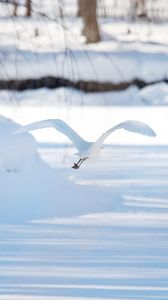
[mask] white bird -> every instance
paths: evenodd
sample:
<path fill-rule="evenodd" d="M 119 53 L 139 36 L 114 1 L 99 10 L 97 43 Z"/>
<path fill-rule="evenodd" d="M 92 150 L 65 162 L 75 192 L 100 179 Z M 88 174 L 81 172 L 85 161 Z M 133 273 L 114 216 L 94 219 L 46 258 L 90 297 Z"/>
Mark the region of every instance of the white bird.
<path fill-rule="evenodd" d="M 73 130 L 68 124 L 63 121 L 59 119 L 47 119 L 49 120 L 44 120 L 32 123 L 22 127 L 15 132 L 16 133 L 21 133 L 37 129 L 40 129 L 49 127 L 53 127 L 68 137 L 72 142 L 77 149 L 78 151 L 79 161 L 72 166 L 72 168 L 77 169 L 78 169 L 85 160 L 89 158 L 92 158 L 98 155 L 98 154 L 102 148 L 102 144 L 107 137 L 113 132 L 119 129 L 124 129 L 128 131 L 137 133 L 151 137 L 155 137 L 157 135 L 156 134 L 152 128 L 146 124 L 142 122 L 134 120 L 130 120 L 122 122 L 111 128 L 100 136 L 95 142 L 88 142 L 78 135 L 78 133 Z"/>

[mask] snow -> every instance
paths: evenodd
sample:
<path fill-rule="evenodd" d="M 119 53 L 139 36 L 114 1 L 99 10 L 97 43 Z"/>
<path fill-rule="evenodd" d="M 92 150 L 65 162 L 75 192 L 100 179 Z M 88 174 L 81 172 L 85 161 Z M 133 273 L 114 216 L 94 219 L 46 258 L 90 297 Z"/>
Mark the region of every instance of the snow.
<path fill-rule="evenodd" d="M 36 158 L 37 154 L 37 144 L 33 137 L 29 134 L 22 135 L 21 137 L 17 136 L 12 133 L 17 130 L 19 127 L 19 125 L 10 120 L 5 118 L 1 116 L 0 119 L 0 134 L 1 138 L 0 147 L 0 169 L 9 172 L 16 172 L 24 168 L 29 167 L 33 163 Z"/>
<path fill-rule="evenodd" d="M 130 87 L 122 91 L 108 92 L 90 93 L 86 93 L 69 88 L 61 88 L 53 89 L 41 88 L 37 90 L 24 91 L 20 92 L 8 91 L 4 90 L 0 91 L 0 106 L 10 106 L 12 101 L 13 105 L 17 107 L 17 106 L 32 107 L 36 107 L 38 106 L 48 108 L 46 107 L 56 106 L 70 108 L 71 106 L 80 107 L 91 106 L 89 107 L 98 106 L 119 106 L 124 107 L 129 106 L 160 106 L 164 105 L 167 106 L 168 99 L 168 84 L 164 82 L 159 82 L 161 83 L 152 84 L 140 89 L 134 86 L 130 86 Z"/>
<path fill-rule="evenodd" d="M 136 78 L 143 80 L 149 83 L 153 81 L 162 80 L 168 77 L 168 54 L 164 52 L 159 52 L 150 53 L 147 51 L 141 51 L 137 49 L 120 49 L 103 53 L 92 50 L 75 50 L 75 52 L 69 51 L 67 54 L 63 52 L 52 53 L 46 52 L 41 53 L 22 50 L 5 48 L 1 54 L 2 65 L 0 69 L 0 75 L 2 79 L 12 79 L 16 78 L 21 79 L 34 78 L 38 78 L 46 76 L 51 76 L 67 78 L 73 80 L 96 80 L 102 82 L 107 81 L 111 81 L 115 83 L 132 80 Z M 31 68 L 29 67 L 31 63 Z"/>
<path fill-rule="evenodd" d="M 1 267 L 0 272 L 1 281 L 0 290 L 1 294 L 0 299 L 14 300 L 18 299 L 49 300 L 54 299 L 69 300 L 73 299 L 82 300 L 86 299 L 103 300 L 108 298 L 117 300 L 136 299 L 141 299 L 145 300 L 149 299 L 149 294 L 152 299 L 166 299 L 168 294 L 167 285 L 167 227 L 153 227 L 145 224 L 139 227 L 130 226 L 123 223 L 123 226 L 105 225 L 98 226 L 88 225 L 87 226 L 67 224 L 43 225 L 37 224 L 17 226 L 16 225 L 6 226 L 1 225 L 0 236 L 1 249 L 0 254 Z M 137 219 L 139 223 L 138 215 Z"/>
<path fill-rule="evenodd" d="M 122 106 L 132 105 L 137 106 L 144 105 L 144 100 L 141 96 L 140 92 L 138 88 L 133 86 L 123 91 L 118 92 L 88 93 L 84 93 L 80 91 L 74 90 L 71 88 L 59 88 L 50 90 L 50 89 L 43 88 L 36 90 L 25 91 L 19 92 L 4 91 L 6 90 L 0 91 L 0 103 L 3 107 L 5 105 L 10 106 L 11 100 L 16 106 L 21 104 L 23 106 L 27 107 L 42 106 L 40 107 L 57 106 L 61 107 L 63 106 L 67 107 L 71 107 L 71 105 L 76 106 L 98 106 L 102 105 L 111 106 L 111 105 Z"/>
<path fill-rule="evenodd" d="M 111 20 L 102 22 L 101 26 L 103 41 L 95 45 L 88 45 L 84 44 L 84 39 L 80 33 L 82 26 L 81 20 L 65 19 L 61 24 L 54 19 L 53 21 L 36 17 L 29 21 L 21 17 L 17 18 L 0 19 L 1 48 L 0 55 L 0 75 L 1 79 L 15 79 L 39 78 L 42 76 L 51 76 L 62 77 L 74 80 L 91 80 L 108 81 L 116 83 L 131 80 L 137 78 L 144 80 L 148 82 L 162 80 L 168 77 L 168 73 L 167 32 L 167 25 L 154 24 L 148 25 L 144 23 L 131 24 L 123 22 L 113 23 Z M 34 35 L 38 29 L 38 36 Z M 127 34 L 128 29 L 132 32 Z"/>
<path fill-rule="evenodd" d="M 161 82 L 163 83 L 153 84 L 155 85 L 150 85 L 142 89 L 140 93 L 142 98 L 143 98 L 144 102 L 148 103 L 151 105 L 164 105 L 168 103 L 168 84 Z"/>

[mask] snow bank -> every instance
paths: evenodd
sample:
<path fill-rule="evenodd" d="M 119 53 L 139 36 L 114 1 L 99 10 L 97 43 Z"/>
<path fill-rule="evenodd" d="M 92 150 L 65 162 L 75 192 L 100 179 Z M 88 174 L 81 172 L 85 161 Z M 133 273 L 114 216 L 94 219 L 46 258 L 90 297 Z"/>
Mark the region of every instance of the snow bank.
<path fill-rule="evenodd" d="M 17 108 L 21 106 L 30 107 L 38 107 L 36 106 L 43 107 L 55 106 L 59 107 L 62 106 L 66 107 L 77 106 L 97 106 L 101 105 L 104 106 L 111 105 L 120 106 L 135 105 L 133 106 L 140 105 L 144 105 L 144 102 L 140 94 L 140 90 L 134 86 L 132 86 L 122 91 L 109 92 L 89 93 L 85 93 L 78 90 L 75 90 L 71 88 L 59 88 L 53 89 L 41 88 L 37 90 L 31 90 L 16 92 L 4 90 L 0 91 L 0 105 L 3 106 L 5 105 L 8 106 L 16 104 Z"/>
<path fill-rule="evenodd" d="M 164 82 L 159 83 L 150 85 L 141 89 L 137 88 L 136 86 L 132 86 L 122 91 L 113 91 L 93 93 L 85 93 L 81 91 L 70 88 L 59 88 L 53 89 L 41 88 L 37 90 L 16 91 L 16 92 L 4 90 L 0 91 L 0 105 L 3 106 L 10 107 L 11 103 L 17 108 L 22 107 L 47 107 L 54 106 L 61 107 L 66 107 L 67 109 L 73 106 L 88 106 L 92 107 L 97 106 L 138 106 L 149 106 L 168 105 L 168 84 Z"/>
<path fill-rule="evenodd" d="M 150 85 L 144 88 L 140 91 L 140 94 L 144 102 L 151 105 L 163 105 L 168 104 L 168 85 L 167 83 L 161 82 L 156 84 Z"/>
<path fill-rule="evenodd" d="M 41 78 L 39 77 L 50 76 L 61 77 L 73 80 L 84 80 L 88 81 L 90 80 L 103 82 L 108 81 L 115 83 L 132 80 L 136 78 L 149 82 L 163 79 L 168 77 L 168 54 L 165 52 L 155 52 L 141 51 L 137 49 L 120 49 L 112 51 L 100 52 L 100 51 L 84 49 L 85 50 L 77 50 L 69 51 L 67 55 L 65 52 L 44 52 L 20 50 L 11 47 L 1 51 L 1 59 L 3 62 L 3 66 L 0 70 L 0 78 L 5 80 L 14 79 Z"/>
<path fill-rule="evenodd" d="M 4 117 L 0 116 L 0 169 L 3 170 L 10 172 L 16 172 L 28 167 L 30 167 L 34 161 L 38 157 L 37 150 L 37 144 L 34 138 L 29 134 L 15 135 L 13 134 L 14 132 L 19 126 L 18 124 Z"/>

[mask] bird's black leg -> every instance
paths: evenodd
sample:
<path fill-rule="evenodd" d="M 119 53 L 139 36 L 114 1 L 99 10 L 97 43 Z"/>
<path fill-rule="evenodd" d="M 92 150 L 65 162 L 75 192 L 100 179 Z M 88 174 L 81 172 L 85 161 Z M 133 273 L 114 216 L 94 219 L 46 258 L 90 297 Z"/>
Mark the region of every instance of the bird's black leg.
<path fill-rule="evenodd" d="M 77 169 L 81 166 L 81 164 L 89 157 L 87 157 L 83 159 L 79 159 L 79 160 L 76 164 L 75 162 L 73 166 L 72 167 L 72 168 Z"/>
<path fill-rule="evenodd" d="M 89 158 L 87 157 L 83 159 L 82 159 L 80 163 L 78 164 L 79 168 L 83 162 L 87 159 Z"/>

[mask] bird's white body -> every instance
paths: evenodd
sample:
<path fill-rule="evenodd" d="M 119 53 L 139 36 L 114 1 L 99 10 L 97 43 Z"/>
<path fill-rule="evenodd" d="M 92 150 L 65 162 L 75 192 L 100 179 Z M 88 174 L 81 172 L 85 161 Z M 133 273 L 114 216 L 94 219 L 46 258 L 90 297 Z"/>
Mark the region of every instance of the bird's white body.
<path fill-rule="evenodd" d="M 79 167 L 84 160 L 88 158 L 93 158 L 97 156 L 101 150 L 102 149 L 102 145 L 105 139 L 113 132 L 120 129 L 124 129 L 128 131 L 152 137 L 156 137 L 156 134 L 151 127 L 144 123 L 139 121 L 131 120 L 126 121 L 122 122 L 111 128 L 103 134 L 94 142 L 89 142 L 85 140 L 65 122 L 59 119 L 48 119 L 50 120 L 45 120 L 37 122 L 22 127 L 15 133 L 21 133 L 33 130 L 38 129 L 49 127 L 53 127 L 68 137 L 72 142 L 78 151 L 78 155 L 80 159 L 78 163 L 73 166 L 75 168 L 79 168 Z"/>

